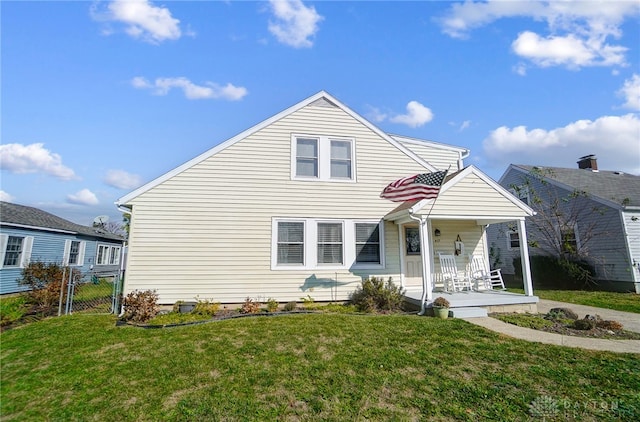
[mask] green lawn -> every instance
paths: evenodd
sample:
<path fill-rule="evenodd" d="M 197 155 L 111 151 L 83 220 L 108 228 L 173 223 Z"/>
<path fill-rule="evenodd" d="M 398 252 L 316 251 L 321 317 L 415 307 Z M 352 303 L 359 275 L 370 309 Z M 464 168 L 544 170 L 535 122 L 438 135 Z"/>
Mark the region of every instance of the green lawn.
<path fill-rule="evenodd" d="M 539 288 L 534 290 L 534 294 L 542 299 L 544 299 L 604 308 L 636 313 L 640 313 L 640 295 L 633 293 L 622 293 L 598 291 L 562 290 L 555 290 Z M 524 289 L 514 289 L 510 288 L 509 291 L 520 293 L 524 293 Z"/>
<path fill-rule="evenodd" d="M 640 355 L 589 351 L 509 339 L 457 319 L 442 320 L 414 315 L 379 316 L 327 314 L 302 314 L 294 315 L 234 319 L 190 326 L 159 329 L 116 327 L 114 317 L 99 315 L 77 315 L 49 319 L 1 333 L 1 420 L 117 420 L 121 421 L 262 420 L 529 420 L 533 412 L 549 412 L 559 420 L 640 420 Z"/>

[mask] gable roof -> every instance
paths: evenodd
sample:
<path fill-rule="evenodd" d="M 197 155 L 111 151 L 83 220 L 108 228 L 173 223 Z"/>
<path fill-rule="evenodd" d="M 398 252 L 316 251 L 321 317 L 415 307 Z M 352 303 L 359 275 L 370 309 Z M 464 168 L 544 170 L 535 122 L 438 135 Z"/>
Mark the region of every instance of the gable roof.
<path fill-rule="evenodd" d="M 115 203 L 118 207 L 128 204 L 131 200 L 148 191 L 174 176 L 191 167 L 203 161 L 221 151 L 258 131 L 287 116 L 301 109 L 306 106 L 316 103 L 315 105 L 329 105 L 338 107 L 409 157 L 430 171 L 436 171 L 437 169 L 412 151 L 404 146 L 392 136 L 386 133 L 357 113 L 355 112 L 325 91 L 321 91 L 248 129 L 206 151 L 193 159 L 151 181 L 117 200 Z"/>
<path fill-rule="evenodd" d="M 577 189 L 585 192 L 595 199 L 617 208 L 640 208 L 640 176 L 628 174 L 622 172 L 572 168 L 548 167 L 512 164 L 505 174 L 512 168 L 525 173 L 529 173 L 534 170 L 543 170 L 542 177 L 558 186 L 572 191 Z"/>
<path fill-rule="evenodd" d="M 440 191 L 438 197 L 443 195 L 461 181 L 470 175 L 476 176 L 490 187 L 496 194 L 512 203 L 520 212 L 512 217 L 521 217 L 532 216 L 536 214 L 532 208 L 525 204 L 504 188 L 480 170 L 474 166 L 470 165 L 461 170 L 454 173 L 448 174 L 443 183 Z M 417 214 L 426 207 L 435 204 L 438 198 L 433 199 L 425 199 L 417 201 L 407 201 L 401 204 L 385 216 L 385 219 L 389 219 L 393 220 L 406 214 Z M 459 205 L 465 209 L 468 209 L 470 204 L 466 202 Z"/>
<path fill-rule="evenodd" d="M 105 232 L 97 228 L 80 225 L 69 221 L 57 216 L 36 208 L 0 201 L 0 224 L 10 226 L 49 231 L 53 231 L 71 234 L 79 234 L 104 239 L 121 241 L 122 237 L 114 234 Z"/>

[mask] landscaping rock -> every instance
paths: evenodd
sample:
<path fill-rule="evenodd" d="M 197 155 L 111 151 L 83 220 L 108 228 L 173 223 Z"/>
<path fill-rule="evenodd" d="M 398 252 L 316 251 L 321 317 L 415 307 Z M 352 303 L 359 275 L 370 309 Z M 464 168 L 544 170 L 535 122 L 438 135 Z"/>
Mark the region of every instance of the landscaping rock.
<path fill-rule="evenodd" d="M 578 319 L 578 315 L 572 310 L 568 308 L 563 307 L 559 307 L 557 308 L 553 308 L 549 311 L 548 315 L 553 315 L 556 319 L 560 318 L 576 320 Z"/>

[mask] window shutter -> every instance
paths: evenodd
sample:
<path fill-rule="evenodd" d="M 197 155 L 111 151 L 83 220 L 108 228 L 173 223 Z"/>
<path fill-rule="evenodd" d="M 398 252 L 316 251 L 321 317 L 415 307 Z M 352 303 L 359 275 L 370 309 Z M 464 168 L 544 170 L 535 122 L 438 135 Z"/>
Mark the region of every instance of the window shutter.
<path fill-rule="evenodd" d="M 66 241 L 65 239 L 65 244 L 63 254 L 63 263 L 62 261 L 63 266 L 67 266 L 69 264 L 70 252 L 72 240 L 67 239 Z"/>
<path fill-rule="evenodd" d="M 0 269 L 3 268 L 8 240 L 8 235 L 4 234 L 0 234 Z"/>
<path fill-rule="evenodd" d="M 86 246 L 86 242 L 85 241 L 81 241 L 79 247 L 78 264 L 79 266 L 83 266 L 84 264 L 85 250 Z"/>
<path fill-rule="evenodd" d="M 27 266 L 29 264 L 31 255 L 34 237 L 32 236 L 26 236 L 24 239 L 22 256 L 21 261 L 20 267 L 23 268 Z"/>

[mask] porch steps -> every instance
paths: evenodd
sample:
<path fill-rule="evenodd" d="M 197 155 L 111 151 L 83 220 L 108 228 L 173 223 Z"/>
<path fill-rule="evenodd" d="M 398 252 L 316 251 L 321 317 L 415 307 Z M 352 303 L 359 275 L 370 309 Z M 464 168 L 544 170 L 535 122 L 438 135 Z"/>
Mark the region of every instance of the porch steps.
<path fill-rule="evenodd" d="M 485 308 L 477 307 L 462 307 L 458 308 L 451 308 L 450 311 L 454 318 L 464 318 L 485 317 L 489 316 Z"/>

